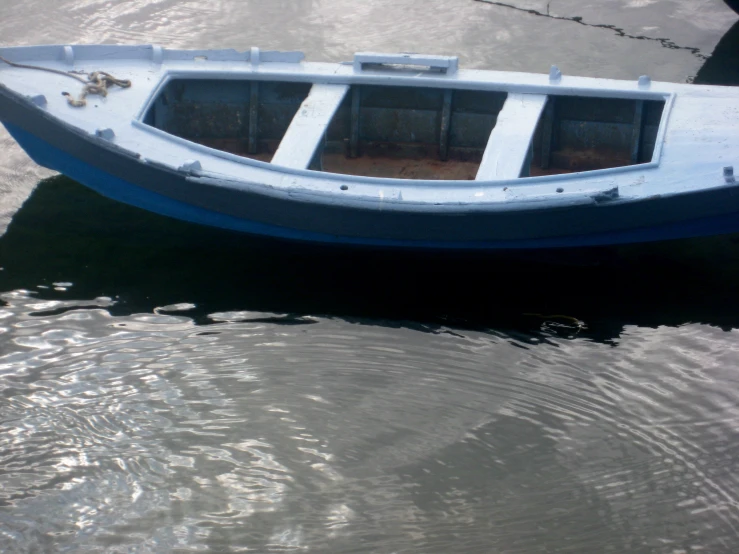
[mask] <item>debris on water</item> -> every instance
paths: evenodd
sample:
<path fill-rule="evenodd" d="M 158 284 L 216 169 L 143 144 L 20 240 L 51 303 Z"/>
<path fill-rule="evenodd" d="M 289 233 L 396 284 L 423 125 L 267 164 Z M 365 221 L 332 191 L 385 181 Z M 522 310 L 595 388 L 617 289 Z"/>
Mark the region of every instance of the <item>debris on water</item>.
<path fill-rule="evenodd" d="M 192 303 L 176 303 L 178 304 L 173 304 L 154 308 L 154 313 L 167 312 L 184 311 L 188 311 L 196 308 L 196 305 Z"/>
<path fill-rule="evenodd" d="M 557 314 L 547 315 L 536 313 L 524 313 L 523 315 L 527 317 L 535 317 L 544 320 L 542 323 L 542 327 L 554 329 L 564 330 L 562 329 L 574 330 L 576 334 L 583 330 L 587 329 L 587 325 L 584 321 L 572 316 Z"/>

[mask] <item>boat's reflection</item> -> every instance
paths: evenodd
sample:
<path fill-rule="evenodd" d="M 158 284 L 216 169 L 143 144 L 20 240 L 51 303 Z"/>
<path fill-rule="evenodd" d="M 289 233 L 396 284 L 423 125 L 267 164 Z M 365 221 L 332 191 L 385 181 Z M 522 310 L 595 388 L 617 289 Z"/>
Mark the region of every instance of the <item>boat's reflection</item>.
<path fill-rule="evenodd" d="M 299 314 L 317 314 L 371 320 L 415 321 L 425 325 L 535 331 L 544 325 L 568 335 L 583 334 L 574 319 L 543 317 L 561 314 L 588 324 L 587 336 L 600 341 L 617 337 L 625 325 L 677 325 L 687 322 L 703 322 L 728 328 L 739 327 L 739 297 L 735 294 L 739 265 L 739 248 L 734 237 L 679 241 L 660 244 L 589 250 L 466 255 L 396 253 L 316 247 L 259 239 L 170 220 L 110 201 L 61 176 L 43 181 L 15 217 L 5 236 L 0 239 L 0 290 L 31 289 L 43 298 L 69 297 L 85 299 L 103 296 L 120 297 L 114 313 L 150 311 L 157 307 L 186 301 L 198 305 L 190 314 L 203 323 L 210 312 L 237 309 Z M 62 281 L 74 283 L 68 291 L 55 291 L 52 283 Z"/>

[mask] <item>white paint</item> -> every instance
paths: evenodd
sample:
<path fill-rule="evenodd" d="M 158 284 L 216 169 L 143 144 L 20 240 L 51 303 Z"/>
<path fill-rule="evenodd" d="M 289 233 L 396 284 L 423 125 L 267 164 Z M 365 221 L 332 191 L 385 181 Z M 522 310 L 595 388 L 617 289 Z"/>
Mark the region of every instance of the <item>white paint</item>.
<path fill-rule="evenodd" d="M 304 169 L 308 167 L 321 141 L 330 122 L 349 89 L 349 85 L 315 84 L 298 110 L 272 159 L 271 164 L 300 169 Z"/>
<path fill-rule="evenodd" d="M 74 50 L 72 46 L 64 46 L 63 51 L 64 60 L 66 65 L 73 66 L 75 61 L 75 57 Z"/>
<path fill-rule="evenodd" d="M 43 108 L 44 107 L 48 104 L 48 102 L 46 98 L 43 94 L 39 94 L 31 97 L 30 98 L 31 101 L 36 105 Z"/>
<path fill-rule="evenodd" d="M 102 128 L 96 130 L 95 135 L 100 138 L 110 141 L 114 140 L 115 136 L 115 132 L 110 128 Z"/>
<path fill-rule="evenodd" d="M 161 65 L 164 59 L 163 48 L 159 45 L 153 45 L 151 55 L 152 53 L 152 62 L 157 65 Z"/>
<path fill-rule="evenodd" d="M 534 132 L 547 101 L 547 95 L 510 93 L 497 117 L 497 122 L 491 133 L 476 176 L 477 181 L 517 179 L 521 174 L 522 168 L 528 157 Z"/>
<path fill-rule="evenodd" d="M 364 64 L 388 64 L 427 67 L 440 70 L 448 76 L 456 72 L 458 68 L 458 57 L 454 56 L 443 56 L 411 54 L 407 53 L 392 54 L 369 52 L 355 53 L 353 67 L 356 72 L 361 72 L 364 68 Z"/>
<path fill-rule="evenodd" d="M 561 71 L 556 65 L 552 65 L 550 69 L 549 78 L 550 83 L 557 84 L 561 81 L 562 75 Z"/>
<path fill-rule="evenodd" d="M 202 170 L 201 163 L 197 160 L 187 160 L 177 168 L 181 171 L 191 173 L 196 172 Z"/>

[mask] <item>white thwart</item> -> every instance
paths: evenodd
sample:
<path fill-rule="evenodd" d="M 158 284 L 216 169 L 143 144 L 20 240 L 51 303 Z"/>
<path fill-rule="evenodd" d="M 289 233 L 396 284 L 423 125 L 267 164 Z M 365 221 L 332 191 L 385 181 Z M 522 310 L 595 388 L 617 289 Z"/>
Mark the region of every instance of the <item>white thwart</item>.
<path fill-rule="evenodd" d="M 299 169 L 304 169 L 308 168 L 325 134 L 327 128 L 349 89 L 349 85 L 319 84 L 314 84 L 308 96 L 302 103 L 272 159 L 272 164 Z"/>
<path fill-rule="evenodd" d="M 497 117 L 497 122 L 492 131 L 475 179 L 481 181 L 516 179 L 521 175 L 522 169 L 529 157 L 533 135 L 541 115 L 547 103 L 547 95 L 514 93 L 510 93 Z"/>

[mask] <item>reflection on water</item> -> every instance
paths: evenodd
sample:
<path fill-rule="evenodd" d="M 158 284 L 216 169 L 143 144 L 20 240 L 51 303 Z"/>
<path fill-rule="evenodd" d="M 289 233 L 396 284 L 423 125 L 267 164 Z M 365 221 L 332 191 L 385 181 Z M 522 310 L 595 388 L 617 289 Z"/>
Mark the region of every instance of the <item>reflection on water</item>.
<path fill-rule="evenodd" d="M 566 339 L 547 333 L 527 336 L 490 332 L 356 325 L 326 317 L 305 317 L 286 325 L 257 313 L 218 313 L 205 328 L 174 306 L 149 314 L 111 317 L 105 297 L 78 304 L 40 301 L 20 292 L 4 295 L 2 377 L 0 530 L 10 551 L 105 548 L 110 552 L 184 549 L 209 551 L 310 549 L 315 551 L 522 552 L 554 549 L 563 551 L 668 552 L 701 548 L 718 552 L 735 542 L 737 486 L 733 472 L 738 417 L 732 367 L 739 361 L 737 349 L 726 348 L 726 332 L 693 324 L 676 329 L 625 329 L 615 347 L 584 339 Z"/>
<path fill-rule="evenodd" d="M 266 552 L 296 550 L 319 552 L 737 552 L 739 524 L 737 350 L 739 251 L 736 237 L 575 251 L 455 256 L 321 248 L 251 238 L 161 218 L 106 200 L 61 176 L 41 182 L 0 239 L 0 383 L 0 548 L 8 552 Z M 735 83 L 736 25 L 714 46 L 730 22 L 722 2 L 627 0 L 597 5 L 576 0 L 519 0 L 514 5 L 571 19 L 565 22 L 478 2 L 387 0 L 366 3 L 320 0 L 257 2 L 125 2 L 35 0 L 0 5 L 0 27 L 7 42 L 160 42 L 170 46 L 304 49 L 314 58 L 348 59 L 355 50 L 408 50 L 461 54 L 466 66 L 543 71 L 554 61 L 581 74 L 630 78 L 646 72 L 659 79 Z M 0 159 L 0 209 L 18 204 L 16 191 L 37 183 L 38 170 L 12 151 Z M 607 29 L 576 25 L 575 17 L 623 29 L 625 34 L 672 41 L 713 55 L 704 63 L 690 50 L 664 48 L 659 40 L 625 40 Z"/>
<path fill-rule="evenodd" d="M 549 314 L 566 315 L 587 323 L 589 335 L 602 341 L 617 337 L 625 325 L 679 324 L 698 321 L 727 328 L 739 325 L 739 302 L 734 291 L 739 268 L 737 237 L 680 241 L 659 245 L 640 245 L 618 248 L 543 251 L 532 254 L 475 254 L 459 256 L 320 247 L 258 239 L 167 219 L 105 199 L 67 178 L 58 177 L 41 182 L 0 241 L 0 290 L 32 288 L 37 296 L 50 299 L 66 298 L 72 291 L 77 298 L 116 297 L 117 303 L 110 309 L 117 315 L 152 311 L 155 307 L 188 302 L 196 305 L 188 314 L 203 323 L 209 313 L 242 309 L 284 313 L 415 321 L 430 325 L 454 325 L 468 328 L 513 327 L 527 331 L 545 326 L 568 328 L 573 322 L 565 318 L 544 318 Z M 55 291 L 57 281 L 75 283 L 70 291 Z"/>

